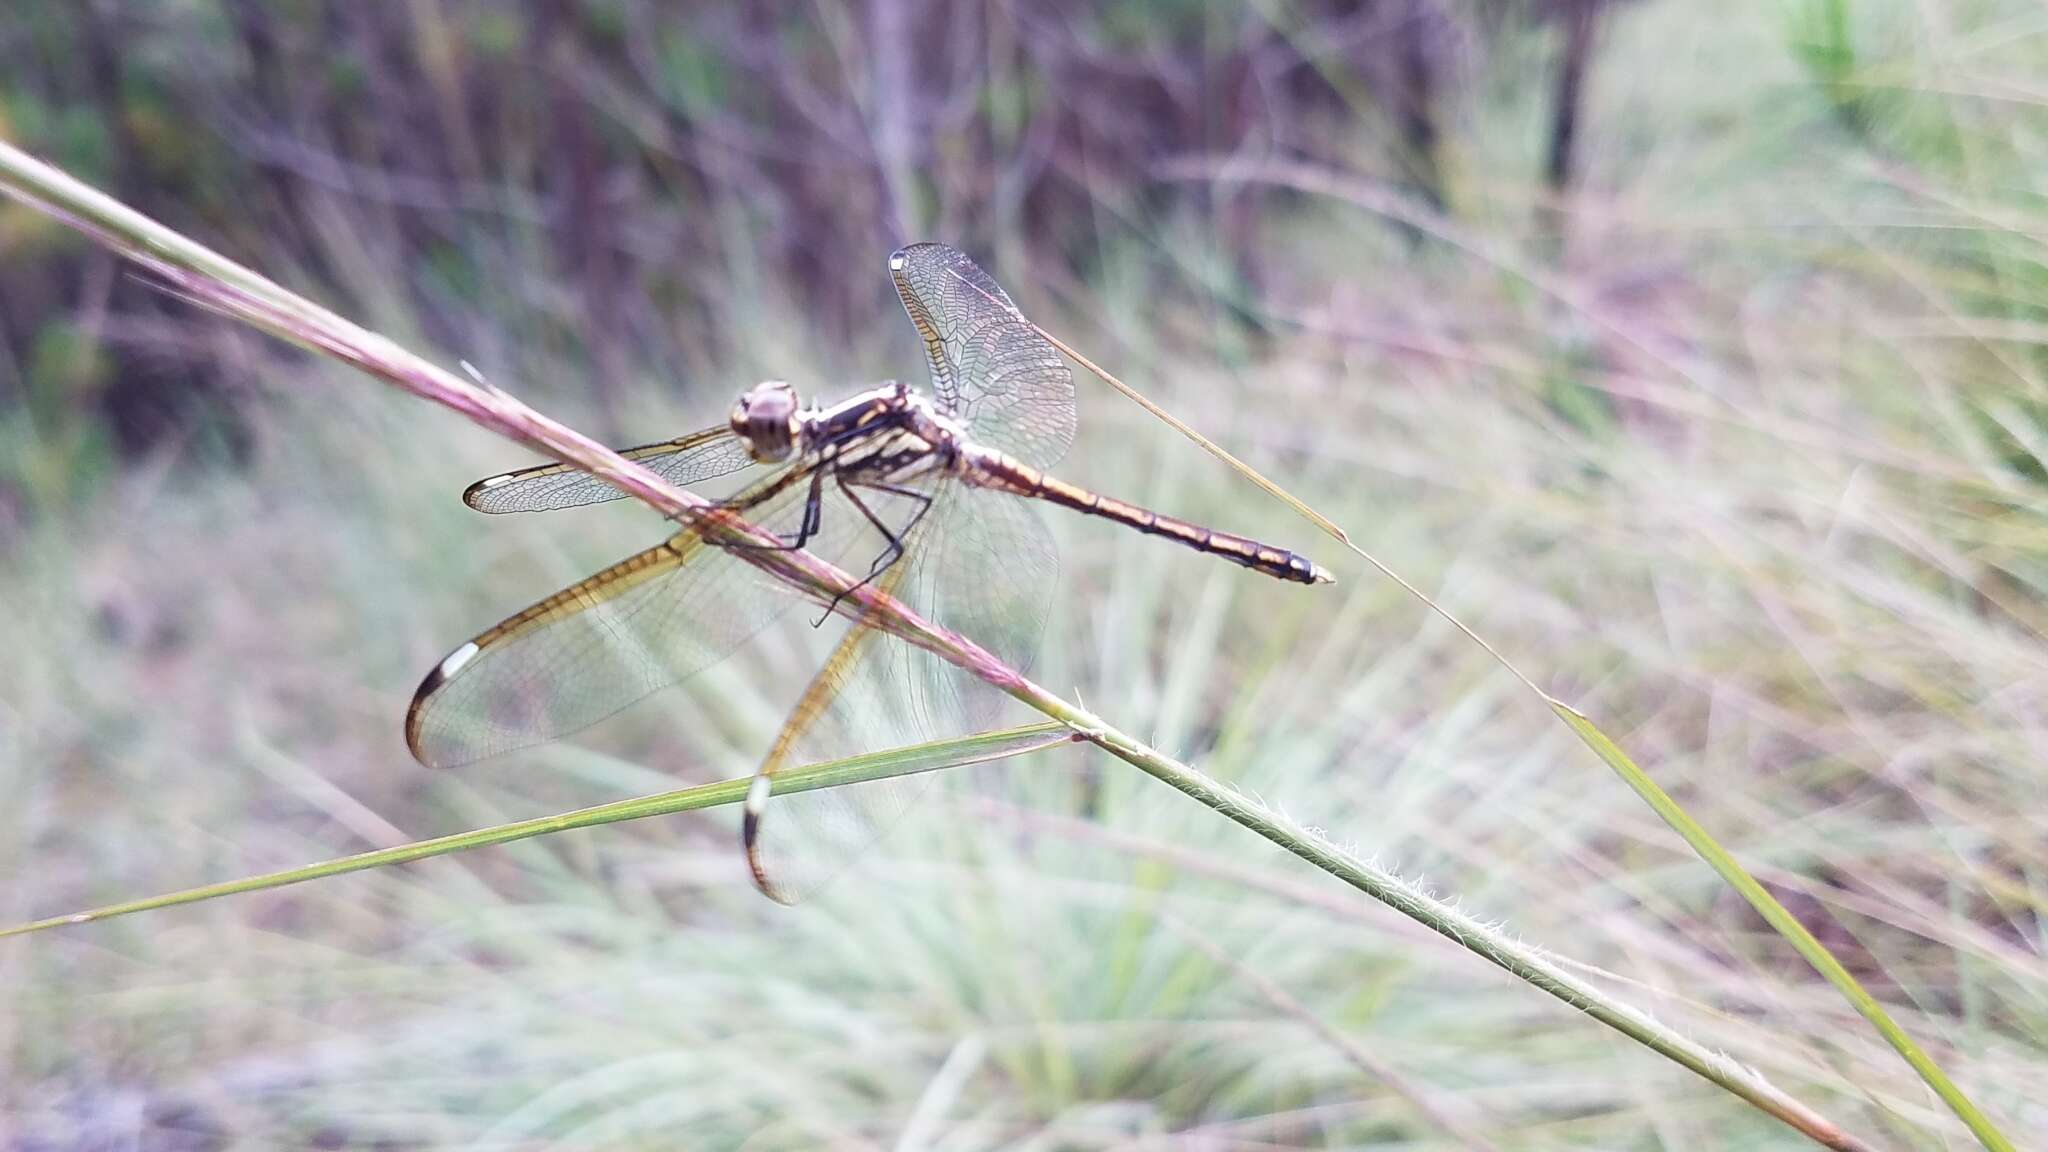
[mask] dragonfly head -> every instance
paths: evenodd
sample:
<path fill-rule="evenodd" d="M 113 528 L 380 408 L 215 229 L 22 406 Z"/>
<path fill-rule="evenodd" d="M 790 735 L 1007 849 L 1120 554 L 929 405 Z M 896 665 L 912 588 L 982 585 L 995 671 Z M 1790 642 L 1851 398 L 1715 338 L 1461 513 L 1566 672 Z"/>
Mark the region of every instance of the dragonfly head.
<path fill-rule="evenodd" d="M 800 405 L 795 389 L 787 382 L 769 381 L 758 384 L 741 395 L 730 413 L 730 425 L 735 436 L 746 442 L 750 454 L 757 462 L 770 463 L 786 461 L 795 455 L 799 446 L 801 422 Z"/>

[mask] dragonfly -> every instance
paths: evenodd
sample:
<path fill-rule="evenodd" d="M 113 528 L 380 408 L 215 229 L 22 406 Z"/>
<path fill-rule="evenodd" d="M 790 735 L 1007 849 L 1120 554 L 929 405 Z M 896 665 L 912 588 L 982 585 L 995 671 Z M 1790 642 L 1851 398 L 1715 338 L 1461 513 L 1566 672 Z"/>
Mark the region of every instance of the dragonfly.
<path fill-rule="evenodd" d="M 1035 653 L 1056 582 L 1057 552 L 1036 507 L 1054 505 L 1179 543 L 1278 580 L 1307 585 L 1331 582 L 1328 571 L 1296 552 L 1179 519 L 1082 488 L 1049 474 L 1074 441 L 1077 419 L 1071 370 L 992 278 L 962 251 L 926 242 L 895 251 L 888 265 L 895 289 L 924 346 L 930 393 L 891 381 L 830 405 L 806 405 L 787 382 L 762 382 L 739 397 L 724 424 L 620 453 L 680 487 L 765 469 L 719 503 L 773 535 L 751 543 L 685 525 L 665 540 L 531 605 L 453 650 L 419 684 L 404 729 L 413 756 L 430 768 L 459 765 L 567 736 L 716 663 L 763 630 L 800 598 L 740 556 L 746 548 L 806 549 L 828 561 L 867 559 L 861 580 L 1022 671 Z M 789 767 L 877 750 L 906 731 L 922 740 L 964 735 L 990 728 L 1005 699 L 999 691 L 922 648 L 878 637 L 863 608 L 841 597 L 827 608 L 851 621 L 788 715 L 756 773 L 742 818 L 743 844 L 752 878 L 764 893 L 787 904 L 812 891 L 901 816 L 925 777 L 903 777 L 775 796 L 774 778 Z M 470 508 L 495 514 L 563 509 L 618 499 L 626 493 L 567 464 L 547 464 L 480 480 L 463 494 Z"/>

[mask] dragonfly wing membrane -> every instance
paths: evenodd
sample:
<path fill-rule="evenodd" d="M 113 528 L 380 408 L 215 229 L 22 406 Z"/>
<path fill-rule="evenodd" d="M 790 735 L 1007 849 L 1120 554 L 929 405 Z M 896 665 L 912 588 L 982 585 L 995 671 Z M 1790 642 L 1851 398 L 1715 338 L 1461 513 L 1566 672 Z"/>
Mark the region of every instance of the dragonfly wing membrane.
<path fill-rule="evenodd" d="M 783 769 L 897 745 L 973 734 L 994 726 L 1009 701 L 999 690 L 941 658 L 857 621 L 806 690 L 763 763 L 749 804 L 745 832 L 749 865 L 764 893 L 791 904 L 816 892 L 894 827 L 931 782 L 931 775 L 907 776 L 775 796 L 773 780 Z M 1049 534 L 1028 502 L 1005 495 L 939 484 L 928 514 L 906 538 L 910 553 L 877 582 L 926 620 L 941 621 L 1015 669 L 1027 667 L 1040 639 L 1058 562 Z"/>
<path fill-rule="evenodd" d="M 995 280 L 962 252 L 942 244 L 922 243 L 903 248 L 891 256 L 890 270 L 899 296 L 924 345 L 936 400 L 942 409 L 967 421 L 975 441 L 1001 450 L 1036 467 L 1048 470 L 1066 454 L 1074 439 L 1077 420 L 1072 373 L 1054 347 L 1028 323 Z"/>
<path fill-rule="evenodd" d="M 557 463 L 510 472 L 478 481 L 464 492 L 464 502 L 478 511 L 494 514 L 562 509 L 615 500 L 628 494 L 601 478 L 569 465 Z M 671 484 L 684 487 L 734 473 L 755 463 L 743 442 L 726 426 L 717 426 L 668 441 L 621 450 L 619 455 L 649 468 Z"/>
<path fill-rule="evenodd" d="M 406 735 L 415 757 L 431 767 L 459 765 L 554 739 L 583 728 L 721 659 L 786 611 L 800 597 L 689 527 L 666 540 L 543 600 L 486 631 L 452 653 L 421 683 L 407 716 Z M 753 501 L 747 513 L 757 524 L 777 532 L 794 533 L 810 488 L 807 472 L 788 470 L 768 477 L 737 499 Z"/>

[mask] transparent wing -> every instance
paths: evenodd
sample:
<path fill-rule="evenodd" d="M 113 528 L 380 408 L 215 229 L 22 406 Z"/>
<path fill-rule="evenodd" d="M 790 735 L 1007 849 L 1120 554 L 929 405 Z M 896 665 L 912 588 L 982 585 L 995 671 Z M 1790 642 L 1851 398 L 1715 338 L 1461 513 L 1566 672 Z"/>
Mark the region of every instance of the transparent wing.
<path fill-rule="evenodd" d="M 407 715 L 406 735 L 415 757 L 432 768 L 462 764 L 542 742 L 579 730 L 720 660 L 800 599 L 797 594 L 688 528 L 665 541 L 526 608 L 452 652 L 420 685 Z M 757 524 L 788 536 L 795 532 L 810 487 L 808 470 L 791 469 L 769 477 L 730 502 Z M 835 556 L 846 542 L 830 537 L 811 542 L 820 555 Z M 828 504 L 825 515 L 842 520 L 858 513 Z"/>
<path fill-rule="evenodd" d="M 627 493 L 590 474 L 559 462 L 510 472 L 480 480 L 464 491 L 463 499 L 470 507 L 488 513 L 554 510 L 623 498 Z M 683 487 L 736 472 L 753 464 L 745 443 L 723 425 L 668 441 L 621 450 L 618 455 L 644 465 L 674 485 Z"/>
<path fill-rule="evenodd" d="M 856 622 L 810 685 L 761 767 L 745 819 L 746 852 L 757 883 L 767 895 L 787 904 L 810 895 L 893 826 L 933 777 L 919 775 L 775 796 L 773 780 L 785 768 L 905 744 L 972 734 L 994 726 L 1011 700 L 986 683 L 931 654 Z M 1039 642 L 1058 567 L 1051 538 L 1028 501 L 944 482 L 934 487 L 930 511 L 905 538 L 909 553 L 878 582 L 919 615 L 969 637 L 1014 669 L 1027 668 Z"/>
<path fill-rule="evenodd" d="M 1049 469 L 1065 455 L 1075 435 L 1076 413 L 1071 372 L 1053 347 L 1026 322 L 1005 292 L 964 253 L 944 245 L 925 242 L 898 250 L 890 259 L 891 274 L 904 307 L 924 343 L 936 401 L 942 409 L 964 419 L 975 442 L 999 449 L 1041 469 Z"/>

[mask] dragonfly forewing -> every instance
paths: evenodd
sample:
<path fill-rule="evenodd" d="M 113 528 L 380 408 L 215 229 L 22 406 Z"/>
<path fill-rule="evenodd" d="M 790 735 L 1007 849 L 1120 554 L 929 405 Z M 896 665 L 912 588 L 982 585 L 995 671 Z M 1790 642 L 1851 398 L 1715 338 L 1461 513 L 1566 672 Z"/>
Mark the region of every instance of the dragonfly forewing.
<path fill-rule="evenodd" d="M 480 512 L 499 513 L 554 510 L 621 499 L 626 493 L 600 478 L 571 465 L 556 463 L 523 469 L 480 480 L 464 491 L 464 502 Z M 621 450 L 618 455 L 647 467 L 669 483 L 685 487 L 740 471 L 754 464 L 746 443 L 735 436 L 729 427 L 721 425 L 668 441 Z"/>
<path fill-rule="evenodd" d="M 962 252 L 941 244 L 921 243 L 894 252 L 889 267 L 898 295 L 924 346 L 937 406 L 967 423 L 976 442 L 996 448 L 1038 468 L 1050 468 L 1064 457 L 1074 440 L 1077 418 L 1071 370 L 1050 343 L 1019 316 L 1009 297 L 993 278 Z"/>

